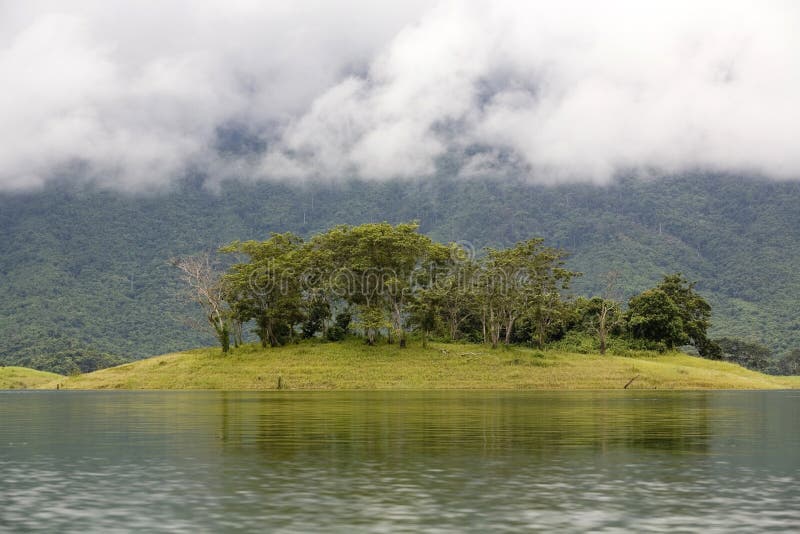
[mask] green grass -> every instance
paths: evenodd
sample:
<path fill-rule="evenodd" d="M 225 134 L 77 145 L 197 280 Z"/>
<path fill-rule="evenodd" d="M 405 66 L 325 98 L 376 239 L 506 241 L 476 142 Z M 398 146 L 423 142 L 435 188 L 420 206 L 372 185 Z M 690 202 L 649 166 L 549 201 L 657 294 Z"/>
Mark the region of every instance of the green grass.
<path fill-rule="evenodd" d="M 370 347 L 355 339 L 339 343 L 309 342 L 277 348 L 243 347 L 224 357 L 218 348 L 198 349 L 156 357 L 74 377 L 63 377 L 45 384 L 44 388 L 89 389 L 199 389 L 268 390 L 281 388 L 310 390 L 401 389 L 621 389 L 635 376 L 628 389 L 774 389 L 800 387 L 800 379 L 764 375 L 729 363 L 707 360 L 678 353 L 663 354 L 638 352 L 628 356 L 580 354 L 551 350 L 543 352 L 525 348 L 496 349 L 470 344 L 432 344 L 427 348 L 414 344 L 404 350 L 393 344 Z"/>
<path fill-rule="evenodd" d="M 57 374 L 20 367 L 0 367 L 0 389 L 32 389 L 54 381 L 59 379 L 64 378 Z"/>
<path fill-rule="evenodd" d="M 790 387 L 794 389 L 800 389 L 800 376 L 785 376 L 779 378 Z"/>

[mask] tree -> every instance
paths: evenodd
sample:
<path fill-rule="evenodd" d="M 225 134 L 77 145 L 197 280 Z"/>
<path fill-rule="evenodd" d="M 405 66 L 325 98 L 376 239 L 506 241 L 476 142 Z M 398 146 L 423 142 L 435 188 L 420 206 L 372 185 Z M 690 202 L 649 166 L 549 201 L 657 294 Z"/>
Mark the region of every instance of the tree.
<path fill-rule="evenodd" d="M 563 268 L 566 252 L 557 249 L 542 247 L 543 239 L 535 238 L 518 243 L 513 247 L 501 250 L 489 249 L 477 277 L 476 293 L 485 339 L 487 334 L 493 347 L 497 347 L 503 333 L 505 345 L 510 343 L 515 323 L 525 313 L 533 322 L 537 342 L 541 348 L 551 328 L 560 318 L 564 310 L 561 292 L 569 287 L 570 280 L 579 274 Z"/>
<path fill-rule="evenodd" d="M 668 348 L 672 348 L 687 341 L 680 309 L 669 296 L 666 292 L 658 288 L 653 288 L 631 298 L 627 315 L 627 320 L 630 332 L 636 338 L 662 343 Z"/>
<path fill-rule="evenodd" d="M 479 266 L 462 247 L 452 244 L 449 248 L 447 257 L 443 257 L 440 249 L 434 263 L 437 269 L 431 269 L 423 288 L 419 293 L 415 307 L 414 320 L 425 332 L 429 332 L 435 328 L 437 321 L 445 325 L 448 338 L 454 340 L 458 339 L 460 326 L 476 313 L 477 304 L 473 284 Z"/>
<path fill-rule="evenodd" d="M 256 325 L 256 332 L 263 347 L 280 345 L 293 337 L 295 326 L 303 320 L 303 277 L 306 267 L 306 259 L 301 238 L 291 233 L 278 234 L 274 232 L 268 240 L 260 241 L 234 242 L 220 250 L 225 253 L 236 253 L 245 255 L 250 261 L 234 264 L 225 276 L 225 283 L 228 289 L 228 299 L 237 319 L 243 323 L 253 320 Z"/>
<path fill-rule="evenodd" d="M 422 332 L 422 342 L 423 348 L 428 347 L 428 340 L 430 333 L 436 329 L 442 315 L 439 303 L 434 293 L 429 292 L 425 292 L 411 305 L 410 310 L 411 322 Z"/>
<path fill-rule="evenodd" d="M 768 371 L 772 364 L 772 356 L 768 348 L 757 343 L 749 342 L 738 339 L 724 338 L 715 340 L 715 344 L 719 346 L 722 359 L 738 364 L 744 367 L 762 372 Z"/>
<path fill-rule="evenodd" d="M 539 349 L 543 349 L 547 340 L 562 327 L 564 321 L 569 314 L 568 304 L 561 297 L 561 290 L 568 289 L 567 280 L 558 276 L 546 281 L 547 287 L 540 288 L 540 292 L 535 294 L 527 313 L 532 322 L 535 341 Z M 511 334 L 507 330 L 506 334 L 507 344 Z M 570 276 L 575 274 L 570 272 Z"/>
<path fill-rule="evenodd" d="M 720 359 L 722 350 L 717 345 L 707 337 L 707 332 L 711 325 L 711 307 L 707 301 L 694 290 L 696 283 L 689 283 L 680 272 L 670 275 L 666 275 L 663 280 L 657 287 L 663 291 L 676 305 L 679 311 L 685 336 L 698 350 L 701 356 L 712 359 Z"/>
<path fill-rule="evenodd" d="M 360 305 L 358 317 L 356 324 L 361 327 L 365 334 L 369 345 L 375 345 L 377 334 L 383 329 L 392 326 L 387 320 L 385 311 L 381 306 L 375 305 Z"/>
<path fill-rule="evenodd" d="M 421 279 L 427 276 L 430 263 L 438 260 L 447 249 L 442 245 L 435 244 L 426 236 L 419 234 L 417 223 L 402 223 L 394 226 L 384 222 L 355 226 L 341 225 L 313 238 L 310 243 L 314 262 L 328 272 L 333 291 L 355 307 L 359 316 L 358 323 L 364 328 L 368 344 L 374 344 L 377 332 L 388 327 L 390 336 L 394 333 L 403 347 L 406 343 L 406 323 L 410 306 L 421 289 Z"/>
<path fill-rule="evenodd" d="M 305 317 L 302 326 L 302 336 L 307 339 L 315 336 L 317 332 L 321 332 L 324 336 L 327 329 L 326 324 L 331 316 L 331 308 L 328 300 L 323 297 L 321 291 L 317 291 L 310 289 L 307 297 L 304 301 L 304 305 L 303 309 Z"/>
<path fill-rule="evenodd" d="M 619 309 L 618 299 L 616 293 L 617 284 L 620 274 L 616 271 L 611 271 L 605 275 L 605 288 L 602 296 L 599 300 L 597 308 L 597 332 L 600 345 L 600 351 L 601 355 L 605 355 L 608 334 L 609 330 L 609 325 L 613 323 Z"/>
<path fill-rule="evenodd" d="M 578 298 L 574 305 L 575 321 L 574 328 L 586 333 L 597 337 L 601 354 L 605 354 L 609 337 L 614 334 L 619 335 L 623 329 L 623 318 L 620 312 L 620 303 L 615 300 L 598 296 L 590 298 Z"/>
<path fill-rule="evenodd" d="M 231 310 L 226 301 L 228 289 L 222 277 L 222 273 L 215 269 L 209 253 L 180 258 L 171 259 L 171 264 L 180 270 L 182 279 L 186 287 L 186 297 L 196 303 L 202 308 L 207 323 L 211 328 L 222 348 L 223 353 L 228 353 L 230 346 L 230 324 Z"/>
<path fill-rule="evenodd" d="M 600 346 L 600 354 L 603 355 L 606 353 L 610 324 L 611 326 L 615 321 L 619 305 L 617 301 L 606 298 L 599 298 L 597 304 L 597 333 Z"/>
<path fill-rule="evenodd" d="M 695 284 L 687 281 L 680 273 L 668 275 L 653 289 L 646 291 L 630 300 L 627 316 L 629 328 L 633 337 L 662 343 L 668 348 L 689 343 L 695 346 L 704 358 L 719 359 L 722 355 L 721 348 L 707 337 L 707 331 L 710 326 L 711 306 L 694 290 Z"/>

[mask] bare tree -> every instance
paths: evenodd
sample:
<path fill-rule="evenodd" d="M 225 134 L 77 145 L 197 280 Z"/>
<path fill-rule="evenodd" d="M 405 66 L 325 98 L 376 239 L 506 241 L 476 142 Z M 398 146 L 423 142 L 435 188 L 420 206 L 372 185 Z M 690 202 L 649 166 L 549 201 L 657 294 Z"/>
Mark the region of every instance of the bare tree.
<path fill-rule="evenodd" d="M 618 302 L 619 298 L 617 288 L 617 284 L 620 275 L 618 271 L 610 271 L 605 276 L 605 287 L 602 296 L 600 306 L 598 312 L 598 324 L 597 329 L 600 346 L 600 352 L 603 356 L 606 352 L 607 341 L 609 326 L 609 320 L 614 313 L 618 311 L 619 304 Z"/>
<path fill-rule="evenodd" d="M 225 287 L 223 281 L 222 274 L 216 269 L 209 253 L 204 253 L 196 255 L 171 259 L 171 264 L 180 270 L 181 278 L 185 285 L 187 299 L 201 305 L 205 318 L 213 333 L 221 345 L 223 353 L 228 353 L 230 346 L 230 310 L 225 299 Z"/>

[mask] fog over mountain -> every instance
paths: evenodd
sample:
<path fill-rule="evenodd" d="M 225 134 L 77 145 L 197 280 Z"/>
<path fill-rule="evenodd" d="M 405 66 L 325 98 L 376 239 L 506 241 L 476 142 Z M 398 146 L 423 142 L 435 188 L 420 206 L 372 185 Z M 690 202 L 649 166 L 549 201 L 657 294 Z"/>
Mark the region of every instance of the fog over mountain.
<path fill-rule="evenodd" d="M 202 170 L 211 182 L 228 178 L 306 180 L 424 178 L 434 173 L 441 156 L 456 156 L 462 177 L 510 174 L 540 183 L 575 181 L 608 182 L 620 171 L 656 174 L 699 169 L 752 174 L 782 180 L 800 177 L 800 118 L 799 5 L 794 2 L 570 2 L 555 4 L 543 2 L 266 2 L 250 1 L 198 2 L 156 1 L 0 2 L 0 191 L 35 189 L 46 182 L 71 178 L 123 190 L 160 190 L 188 172 Z"/>

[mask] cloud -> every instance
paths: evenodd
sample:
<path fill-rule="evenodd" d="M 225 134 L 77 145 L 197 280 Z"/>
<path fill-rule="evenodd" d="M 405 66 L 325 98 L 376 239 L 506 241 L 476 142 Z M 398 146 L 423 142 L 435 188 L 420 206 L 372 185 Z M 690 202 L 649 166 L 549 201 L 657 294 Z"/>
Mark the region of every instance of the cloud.
<path fill-rule="evenodd" d="M 33 2 L 0 4 L 0 190 L 25 189 L 67 177 L 125 190 L 159 189 L 191 169 L 204 169 L 212 181 L 228 178 L 306 180 L 423 178 L 434 174 L 442 157 L 450 158 L 462 176 L 514 174 L 537 182 L 610 181 L 621 170 L 673 172 L 697 168 L 761 174 L 778 179 L 800 178 L 800 107 L 795 100 L 800 91 L 800 37 L 796 33 L 800 10 L 793 2 L 565 2 L 556 8 L 545 2 L 311 2 L 267 3 L 255 1 L 198 2 L 156 1 Z"/>

